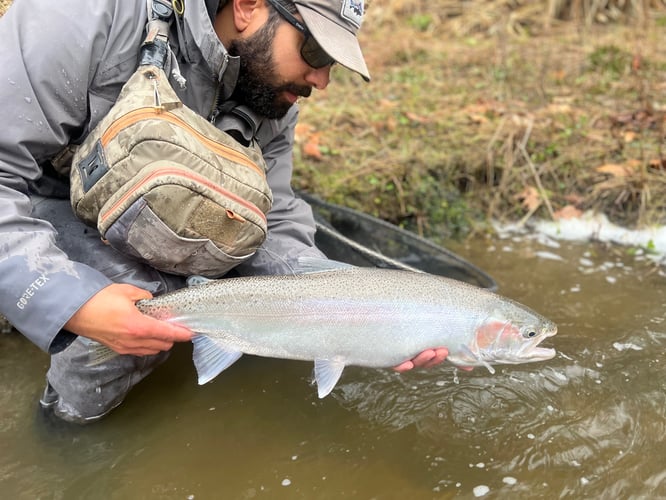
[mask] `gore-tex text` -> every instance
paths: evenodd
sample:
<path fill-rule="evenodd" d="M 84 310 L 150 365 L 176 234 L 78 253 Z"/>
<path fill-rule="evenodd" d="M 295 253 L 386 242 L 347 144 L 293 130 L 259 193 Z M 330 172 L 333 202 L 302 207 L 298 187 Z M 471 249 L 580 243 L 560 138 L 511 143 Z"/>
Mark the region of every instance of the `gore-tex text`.
<path fill-rule="evenodd" d="M 20 310 L 24 309 L 30 300 L 40 288 L 42 288 L 46 282 L 50 280 L 43 273 L 41 276 L 34 280 L 21 296 L 16 305 Z"/>

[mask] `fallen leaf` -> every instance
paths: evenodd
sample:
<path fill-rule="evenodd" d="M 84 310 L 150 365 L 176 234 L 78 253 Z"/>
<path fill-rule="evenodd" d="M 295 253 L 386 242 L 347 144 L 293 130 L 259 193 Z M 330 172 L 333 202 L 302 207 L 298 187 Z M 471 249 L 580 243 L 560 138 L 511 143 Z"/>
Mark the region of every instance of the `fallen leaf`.
<path fill-rule="evenodd" d="M 666 158 L 662 159 L 657 158 L 650 160 L 648 163 L 649 167 L 660 170 L 666 169 Z"/>
<path fill-rule="evenodd" d="M 295 142 L 300 143 L 306 140 L 306 139 L 313 131 L 313 127 L 306 123 L 298 122 L 295 127 Z"/>
<path fill-rule="evenodd" d="M 629 143 L 635 141 L 638 135 L 636 132 L 630 131 L 626 131 L 625 133 L 624 131 L 623 139 L 625 143 Z"/>
<path fill-rule="evenodd" d="M 423 124 L 429 122 L 428 118 L 418 115 L 412 112 L 405 112 L 405 115 L 410 121 Z"/>
<path fill-rule="evenodd" d="M 531 186 L 528 186 L 520 193 L 515 197 L 520 201 L 522 206 L 528 210 L 533 211 L 537 209 L 541 203 L 541 199 L 537 189 Z"/>
<path fill-rule="evenodd" d="M 569 104 L 563 103 L 553 103 L 548 105 L 547 109 L 550 113 L 559 114 L 568 114 L 572 112 L 572 108 Z"/>
<path fill-rule="evenodd" d="M 571 219 L 580 217 L 582 215 L 582 211 L 572 205 L 567 205 L 553 213 L 554 220 L 565 219 Z"/>
<path fill-rule="evenodd" d="M 585 200 L 583 196 L 576 194 L 570 194 L 564 196 L 564 199 L 571 204 L 575 206 L 578 205 L 582 204 Z"/>
<path fill-rule="evenodd" d="M 631 170 L 626 165 L 618 164 L 605 164 L 595 168 L 597 172 L 609 174 L 615 177 L 625 177 L 631 175 Z"/>
<path fill-rule="evenodd" d="M 484 124 L 489 122 L 488 118 L 486 116 L 479 114 L 468 114 L 468 117 L 472 123 L 479 124 Z"/>
<path fill-rule="evenodd" d="M 381 109 L 389 109 L 394 108 L 398 106 L 398 103 L 384 98 L 385 99 L 380 99 L 379 104 Z"/>
<path fill-rule="evenodd" d="M 558 70 L 553 72 L 553 77 L 556 81 L 560 81 L 564 80 L 566 76 L 566 72 L 563 70 Z"/>
<path fill-rule="evenodd" d="M 305 156 L 319 160 L 322 159 L 323 156 L 319 147 L 320 143 L 320 132 L 310 134 L 306 141 L 303 145 L 302 149 Z"/>

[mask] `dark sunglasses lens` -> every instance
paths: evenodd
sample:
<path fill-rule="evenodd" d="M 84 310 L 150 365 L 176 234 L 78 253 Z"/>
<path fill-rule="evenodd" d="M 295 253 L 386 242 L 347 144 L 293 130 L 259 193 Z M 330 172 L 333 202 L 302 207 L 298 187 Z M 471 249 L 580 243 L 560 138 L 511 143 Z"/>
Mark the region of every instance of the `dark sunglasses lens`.
<path fill-rule="evenodd" d="M 321 47 L 312 36 L 307 36 L 301 49 L 301 55 L 306 63 L 312 67 L 317 69 L 332 64 L 336 61 L 330 57 Z"/>

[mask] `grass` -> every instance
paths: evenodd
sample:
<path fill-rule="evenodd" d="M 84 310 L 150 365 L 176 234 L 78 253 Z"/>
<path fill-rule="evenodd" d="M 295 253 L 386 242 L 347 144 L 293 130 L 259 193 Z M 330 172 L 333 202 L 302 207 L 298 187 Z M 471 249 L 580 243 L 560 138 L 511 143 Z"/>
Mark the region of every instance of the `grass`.
<path fill-rule="evenodd" d="M 666 223 L 665 125 L 666 55 L 662 45 L 666 14 L 664 0 L 565 1 L 445 0 L 367 0 L 367 13 L 360 37 L 373 78 L 369 84 L 342 68 L 334 68 L 331 86 L 301 103 L 301 118 L 296 137 L 294 185 L 331 201 L 351 206 L 434 238 L 464 236 L 476 231 L 488 231 L 488 220 L 526 221 L 533 217 L 552 218 L 571 216 L 590 209 L 606 213 L 612 221 L 631 228 Z M 0 11 L 11 2 L 0 0 Z"/>
<path fill-rule="evenodd" d="M 489 219 L 524 221 L 531 217 L 558 218 L 591 209 L 606 213 L 613 221 L 629 227 L 666 223 L 664 132 L 666 58 L 661 41 L 666 13 L 661 5 L 652 6 L 639 20 L 628 11 L 611 24 L 580 20 L 560 21 L 546 15 L 547 3 L 527 2 L 512 9 L 506 2 L 443 2 L 438 13 L 430 11 L 431 4 L 417 0 L 375 0 L 370 4 L 361 38 L 374 80 L 369 84 L 337 67 L 330 87 L 302 104 L 295 174 L 296 185 L 336 202 L 356 207 L 431 237 L 461 236 L 476 230 L 487 230 Z M 468 4 L 468 10 L 451 17 L 441 10 Z M 318 146 L 313 153 L 312 138 Z"/>

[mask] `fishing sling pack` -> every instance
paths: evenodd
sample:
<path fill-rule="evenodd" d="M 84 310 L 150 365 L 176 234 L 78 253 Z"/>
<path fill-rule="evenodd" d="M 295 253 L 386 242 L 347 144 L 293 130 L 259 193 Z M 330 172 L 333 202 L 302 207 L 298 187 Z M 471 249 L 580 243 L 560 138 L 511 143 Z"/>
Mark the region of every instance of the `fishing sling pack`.
<path fill-rule="evenodd" d="M 168 22 L 159 18 L 148 23 L 148 35 L 142 46 L 139 67 L 123 87 L 115 104 L 75 152 L 70 173 L 70 199 L 75 215 L 98 229 L 103 239 L 116 249 L 148 263 L 161 271 L 185 275 L 197 274 L 209 277 L 218 277 L 254 254 L 267 236 L 267 214 L 272 204 L 272 195 L 266 179 L 266 166 L 259 146 L 254 142 L 246 147 L 183 104 L 171 86 L 164 69 L 168 53 Z"/>

